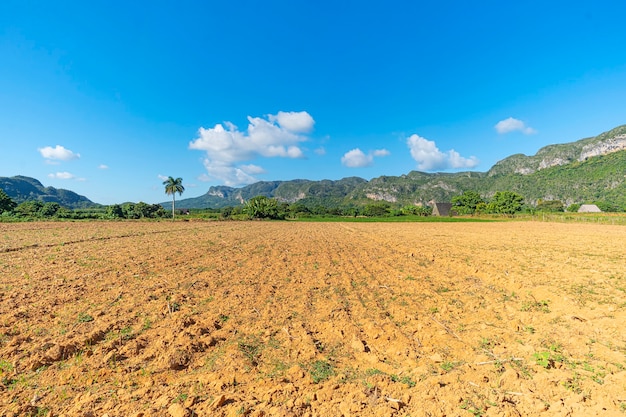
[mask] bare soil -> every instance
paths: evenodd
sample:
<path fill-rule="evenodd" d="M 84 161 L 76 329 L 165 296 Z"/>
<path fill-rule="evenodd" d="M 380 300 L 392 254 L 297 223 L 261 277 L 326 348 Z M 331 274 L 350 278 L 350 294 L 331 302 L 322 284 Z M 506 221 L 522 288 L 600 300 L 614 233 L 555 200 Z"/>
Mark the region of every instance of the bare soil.
<path fill-rule="evenodd" d="M 178 222 L 0 223 L 0 416 L 17 416 L 289 416 L 563 416 L 624 415 L 626 405 L 626 227 L 532 222 L 476 223 L 392 223 Z"/>

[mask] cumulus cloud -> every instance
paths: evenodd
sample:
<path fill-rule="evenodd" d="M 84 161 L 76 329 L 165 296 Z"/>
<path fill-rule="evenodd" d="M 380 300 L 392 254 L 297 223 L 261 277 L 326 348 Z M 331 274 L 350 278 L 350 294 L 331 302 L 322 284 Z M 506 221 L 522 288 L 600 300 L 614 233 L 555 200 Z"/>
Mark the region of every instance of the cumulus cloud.
<path fill-rule="evenodd" d="M 342 156 L 341 161 L 344 166 L 351 168 L 357 168 L 371 166 L 374 161 L 374 157 L 383 157 L 388 155 L 391 153 L 385 149 L 375 150 L 366 154 L 358 148 L 356 148 L 347 152 Z"/>
<path fill-rule="evenodd" d="M 418 163 L 417 168 L 426 171 L 465 168 L 472 168 L 478 165 L 479 161 L 476 157 L 472 156 L 468 158 L 463 157 L 453 149 L 446 152 L 440 151 L 434 142 L 413 133 L 407 140 L 407 144 L 410 150 L 412 158 Z"/>
<path fill-rule="evenodd" d="M 198 132 L 199 137 L 189 143 L 189 148 L 206 152 L 206 156 L 203 161 L 209 178 L 221 180 L 227 185 L 231 186 L 254 183 L 258 180 L 253 176 L 265 172 L 263 168 L 255 165 L 240 165 L 241 162 L 248 161 L 261 157 L 304 158 L 304 153 L 299 144 L 309 139 L 306 134 L 313 129 L 314 119 L 306 112 L 281 112 L 274 115 L 268 115 L 264 118 L 248 116 L 248 126 L 246 131 L 241 131 L 232 123 L 217 124 L 212 128 L 205 129 L 201 127 Z"/>
<path fill-rule="evenodd" d="M 98 167 L 98 169 L 105 170 L 109 169 L 109 167 L 108 166 L 104 164 L 100 164 Z"/>
<path fill-rule="evenodd" d="M 68 172 L 58 172 L 54 173 L 48 174 L 48 177 L 54 179 L 58 179 L 67 180 L 76 178 L 74 175 Z"/>
<path fill-rule="evenodd" d="M 504 134 L 509 133 L 515 131 L 519 131 L 525 134 L 533 134 L 537 131 L 531 127 L 526 125 L 523 121 L 510 117 L 509 118 L 499 121 L 494 127 L 499 134 Z"/>
<path fill-rule="evenodd" d="M 80 154 L 72 152 L 72 151 L 60 145 L 55 145 L 57 146 L 53 148 L 49 146 L 41 148 L 38 148 L 38 150 L 43 157 L 48 160 L 58 160 L 67 161 L 80 158 Z"/>
<path fill-rule="evenodd" d="M 313 129 L 314 121 L 312 117 L 306 112 L 287 112 L 279 111 L 277 115 L 269 115 L 268 117 L 269 121 L 277 124 L 293 132 L 308 133 Z"/>

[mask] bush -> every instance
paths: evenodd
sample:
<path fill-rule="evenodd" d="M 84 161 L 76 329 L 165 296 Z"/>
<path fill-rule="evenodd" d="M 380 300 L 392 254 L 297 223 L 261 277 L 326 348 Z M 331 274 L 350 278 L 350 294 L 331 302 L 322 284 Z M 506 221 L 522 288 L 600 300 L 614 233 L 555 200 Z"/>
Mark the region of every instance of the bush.
<path fill-rule="evenodd" d="M 243 213 L 248 215 L 252 218 L 261 219 L 284 219 L 285 214 L 279 211 L 278 203 L 277 200 L 269 198 L 265 196 L 256 196 L 249 200 L 244 206 Z"/>
<path fill-rule="evenodd" d="M 550 200 L 544 201 L 546 200 L 538 199 L 536 210 L 544 212 L 564 212 L 564 206 L 562 202 L 558 200 Z"/>
<path fill-rule="evenodd" d="M 524 201 L 523 196 L 511 191 L 500 191 L 495 193 L 492 199 L 487 206 L 487 210 L 492 213 L 501 214 L 512 215 L 522 210 Z"/>

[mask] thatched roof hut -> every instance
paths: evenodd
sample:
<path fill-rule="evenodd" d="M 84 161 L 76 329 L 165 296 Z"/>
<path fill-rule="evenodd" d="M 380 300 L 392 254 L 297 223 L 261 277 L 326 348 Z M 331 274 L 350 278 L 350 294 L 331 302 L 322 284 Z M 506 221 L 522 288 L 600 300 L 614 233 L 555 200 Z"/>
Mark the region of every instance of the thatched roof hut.
<path fill-rule="evenodd" d="M 440 203 L 434 202 L 433 205 L 432 215 L 435 216 L 453 216 L 458 214 L 453 208 L 453 207 L 452 203 Z"/>
<path fill-rule="evenodd" d="M 593 204 L 582 204 L 578 210 L 579 213 L 597 213 L 601 212 L 597 205 Z"/>

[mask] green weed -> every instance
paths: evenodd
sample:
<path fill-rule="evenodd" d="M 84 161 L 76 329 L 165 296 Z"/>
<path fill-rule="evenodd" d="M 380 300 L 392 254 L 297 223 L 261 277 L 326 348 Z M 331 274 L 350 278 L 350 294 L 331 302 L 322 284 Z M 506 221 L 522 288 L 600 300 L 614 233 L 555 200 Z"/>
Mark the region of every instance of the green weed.
<path fill-rule="evenodd" d="M 314 383 L 318 383 L 332 377 L 335 373 L 333 366 L 328 361 L 318 360 L 313 363 L 310 368 L 309 372 L 312 378 Z"/>
<path fill-rule="evenodd" d="M 80 323 L 84 323 L 94 321 L 94 318 L 90 315 L 86 313 L 82 312 L 78 314 L 78 322 Z"/>
<path fill-rule="evenodd" d="M 547 346 L 549 350 L 537 352 L 533 354 L 533 358 L 535 359 L 536 363 L 546 369 L 550 369 L 555 367 L 555 363 L 562 363 L 566 362 L 566 358 L 561 351 L 561 345 L 557 343 L 552 343 Z"/>
<path fill-rule="evenodd" d="M 465 399 L 460 406 L 460 408 L 469 412 L 473 415 L 477 417 L 483 416 L 484 412 L 485 412 L 482 408 L 478 408 L 478 407 L 474 405 L 472 401 Z"/>
<path fill-rule="evenodd" d="M 403 383 L 412 388 L 416 385 L 416 382 L 413 380 L 408 376 L 406 376 L 400 377 L 394 374 L 390 375 L 390 377 L 393 382 L 398 382 Z"/>
<path fill-rule="evenodd" d="M 460 365 L 460 363 L 459 362 L 443 361 L 440 366 L 444 371 L 448 372 L 452 370 L 456 367 Z"/>
<path fill-rule="evenodd" d="M 550 313 L 549 304 L 549 300 L 543 300 L 539 301 L 533 300 L 535 301 L 527 301 L 523 303 L 520 310 L 524 312 L 529 312 L 534 311 L 546 313 Z"/>
<path fill-rule="evenodd" d="M 238 343 L 238 349 L 245 357 L 249 361 L 252 366 L 256 367 L 260 358 L 263 348 L 262 344 L 255 338 L 249 338 L 248 340 L 240 341 Z"/>

